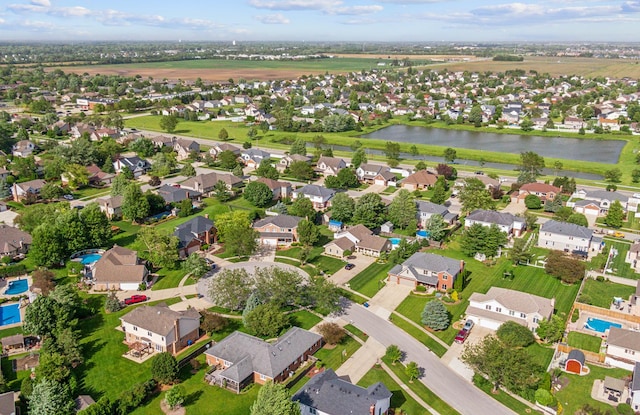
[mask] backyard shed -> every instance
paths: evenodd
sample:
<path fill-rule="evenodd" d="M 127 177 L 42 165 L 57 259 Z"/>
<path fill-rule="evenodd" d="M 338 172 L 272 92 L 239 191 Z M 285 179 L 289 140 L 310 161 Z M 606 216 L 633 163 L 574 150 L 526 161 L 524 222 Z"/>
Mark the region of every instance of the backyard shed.
<path fill-rule="evenodd" d="M 387 222 L 381 225 L 381 232 L 384 233 L 393 233 L 394 227 L 393 223 L 389 221 L 387 221 Z"/>
<path fill-rule="evenodd" d="M 585 356 L 583 352 L 578 349 L 574 349 L 569 352 L 569 354 L 565 364 L 565 371 L 576 374 L 581 374 L 585 363 Z"/>
<path fill-rule="evenodd" d="M 5 353 L 16 350 L 21 350 L 25 348 L 24 340 L 24 336 L 21 334 L 18 334 L 6 337 L 5 337 L 0 340 L 2 344 L 3 349 Z"/>

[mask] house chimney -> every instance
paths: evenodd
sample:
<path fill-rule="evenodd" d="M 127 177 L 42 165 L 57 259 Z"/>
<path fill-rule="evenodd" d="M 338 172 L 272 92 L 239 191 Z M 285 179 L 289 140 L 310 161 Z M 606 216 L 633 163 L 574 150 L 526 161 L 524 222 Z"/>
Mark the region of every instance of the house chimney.
<path fill-rule="evenodd" d="M 209 214 L 207 213 L 203 216 L 207 219 L 209 219 Z"/>
<path fill-rule="evenodd" d="M 179 319 L 176 319 L 174 322 L 174 327 L 175 335 L 174 344 L 172 345 L 174 354 L 177 352 L 176 347 L 177 344 L 178 346 L 180 341 L 179 324 Z"/>
<path fill-rule="evenodd" d="M 372 404 L 369 411 L 370 415 L 375 415 L 375 404 Z"/>
<path fill-rule="evenodd" d="M 463 272 L 464 270 L 464 265 L 465 267 L 464 260 L 460 260 L 460 272 Z"/>

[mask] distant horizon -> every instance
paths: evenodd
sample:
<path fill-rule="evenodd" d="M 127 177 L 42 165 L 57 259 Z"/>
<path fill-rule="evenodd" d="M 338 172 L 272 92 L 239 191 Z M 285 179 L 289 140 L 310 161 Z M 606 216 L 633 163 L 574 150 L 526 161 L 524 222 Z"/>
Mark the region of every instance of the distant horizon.
<path fill-rule="evenodd" d="M 189 40 L 168 38 L 163 39 L 117 40 L 104 39 L 82 40 L 10 40 L 4 39 L 0 40 L 0 45 L 11 44 L 67 44 L 65 45 L 99 43 L 116 44 L 120 43 L 143 44 L 165 43 L 186 44 L 226 44 L 238 46 L 245 44 L 305 44 L 316 45 L 325 44 L 329 45 L 344 44 L 359 44 L 382 45 L 386 44 L 419 45 L 427 46 L 431 44 L 442 45 L 454 44 L 459 45 L 485 47 L 495 44 L 503 46 L 520 45 L 587 45 L 610 44 L 636 46 L 640 47 L 640 41 L 583 40 L 577 41 L 538 41 L 522 40 L 518 41 L 492 40 L 483 41 L 461 40 L 438 41 L 422 40 L 390 41 L 360 40 L 351 40 L 347 39 L 328 41 L 306 41 L 278 39 L 270 40 L 247 39 L 243 40 L 229 39 L 218 40 L 194 39 Z M 355 51 L 348 53 L 380 53 L 373 50 Z M 405 50 L 398 53 L 407 53 Z"/>
<path fill-rule="evenodd" d="M 217 1 L 212 4 L 178 4 L 164 0 L 112 0 L 104 6 L 82 0 L 15 0 L 0 7 L 0 37 L 3 43 L 131 42 L 232 42 L 386 42 L 444 42 L 481 43 L 485 42 L 530 43 L 631 43 L 640 26 L 640 0 L 571 0 L 561 3 L 548 0 L 511 2 L 502 0 L 259 0 Z"/>

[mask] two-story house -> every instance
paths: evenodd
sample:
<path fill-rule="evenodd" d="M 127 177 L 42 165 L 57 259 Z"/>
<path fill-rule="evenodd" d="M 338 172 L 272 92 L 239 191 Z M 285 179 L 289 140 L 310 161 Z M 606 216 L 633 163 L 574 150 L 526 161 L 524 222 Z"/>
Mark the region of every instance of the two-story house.
<path fill-rule="evenodd" d="M 32 197 L 36 198 L 39 197 L 40 192 L 46 183 L 43 179 L 36 179 L 30 181 L 18 183 L 14 183 L 12 187 L 12 192 L 14 201 L 19 202 L 28 197 Z"/>
<path fill-rule="evenodd" d="M 376 235 L 368 228 L 361 224 L 358 224 L 337 232 L 334 235 L 334 240 L 327 243 L 324 247 L 325 254 L 340 257 L 344 256 L 345 251 L 357 252 L 368 256 L 379 257 L 384 252 L 388 252 L 392 249 L 392 245 L 389 239 L 380 237 Z"/>
<path fill-rule="evenodd" d="M 276 341 L 271 343 L 245 333 L 236 331 L 211 347 L 205 353 L 206 361 L 208 365 L 217 367 L 209 376 L 210 382 L 224 387 L 238 393 L 245 387 L 252 383 L 264 384 L 268 381 L 281 382 L 287 379 L 312 355 L 322 346 L 322 336 L 297 327 L 293 327 Z"/>
<path fill-rule="evenodd" d="M 112 220 L 122 217 L 122 209 L 123 195 L 118 195 L 116 196 L 111 196 L 98 199 L 98 204 L 101 211 L 106 215 L 108 219 Z"/>
<path fill-rule="evenodd" d="M 204 244 L 208 245 L 215 242 L 216 232 L 213 221 L 206 216 L 197 216 L 177 226 L 172 234 L 178 238 L 178 250 L 181 258 L 185 258 L 192 253 L 201 249 Z"/>
<path fill-rule="evenodd" d="M 12 155 L 16 157 L 27 157 L 33 154 L 37 146 L 31 141 L 27 140 L 21 140 L 17 142 L 12 146 Z"/>
<path fill-rule="evenodd" d="M 167 204 L 175 204 L 187 199 L 193 200 L 199 200 L 202 194 L 195 190 L 179 187 L 172 186 L 168 184 L 164 184 L 156 190 L 157 194 L 162 197 Z"/>
<path fill-rule="evenodd" d="M 257 182 L 260 182 L 266 184 L 272 192 L 273 196 L 273 200 L 279 200 L 285 198 L 291 198 L 293 189 L 291 184 L 287 182 L 279 181 L 267 178 L 262 177 L 257 179 Z"/>
<path fill-rule="evenodd" d="M 275 216 L 268 216 L 254 223 L 253 227 L 259 234 L 259 240 L 261 245 L 278 246 L 289 246 L 294 242 L 298 242 L 297 229 L 299 222 L 304 218 L 288 215 L 277 215 Z"/>
<path fill-rule="evenodd" d="M 456 279 L 464 270 L 464 261 L 454 259 L 431 253 L 417 252 L 401 264 L 395 265 L 388 273 L 387 281 L 399 284 L 411 285 L 415 287 L 422 285 L 441 291 L 445 291 L 453 286 Z"/>
<path fill-rule="evenodd" d="M 416 201 L 417 211 L 416 216 L 417 214 L 418 225 L 423 228 L 425 227 L 430 218 L 434 215 L 440 215 L 443 219 L 448 225 L 452 225 L 454 223 L 458 216 L 457 214 L 450 213 L 445 206 L 436 204 L 428 201 Z"/>
<path fill-rule="evenodd" d="M 392 394 L 386 386 L 380 382 L 371 385 L 367 388 L 355 385 L 348 381 L 337 376 L 333 369 L 329 369 L 314 376 L 297 392 L 293 395 L 292 400 L 300 405 L 301 415 L 338 415 L 351 414 L 374 415 L 388 415 Z"/>
<path fill-rule="evenodd" d="M 131 156 L 129 157 L 122 157 L 117 159 L 113 162 L 113 166 L 116 173 L 120 173 L 125 168 L 129 169 L 133 174 L 135 179 L 144 174 L 151 169 L 151 165 L 147 161 L 136 156 Z"/>
<path fill-rule="evenodd" d="M 331 198 L 336 194 L 335 190 L 331 189 L 322 186 L 311 184 L 309 184 L 299 189 L 294 190 L 292 194 L 292 199 L 295 200 L 301 197 L 309 198 L 313 205 L 316 210 L 321 210 L 325 209 L 330 206 L 330 202 Z"/>
<path fill-rule="evenodd" d="M 600 251 L 602 239 L 593 236 L 593 231 L 586 227 L 566 222 L 561 222 L 550 220 L 541 225 L 537 246 L 543 248 L 568 252 L 572 252 L 576 251 L 581 252 Z"/>
<path fill-rule="evenodd" d="M 489 227 L 492 225 L 497 225 L 500 230 L 510 236 L 519 237 L 524 232 L 526 225 L 525 219 L 509 213 L 478 209 L 474 211 L 465 218 L 465 229 L 475 224 L 481 224 L 482 226 Z"/>
<path fill-rule="evenodd" d="M 347 167 L 346 162 L 341 158 L 321 156 L 317 162 L 315 170 L 325 176 L 336 176 L 340 170 Z"/>
<path fill-rule="evenodd" d="M 466 311 L 466 316 L 480 326 L 495 330 L 503 323 L 507 321 L 513 321 L 535 331 L 541 321 L 550 319 L 554 311 L 555 300 L 514 290 L 497 287 L 491 287 L 486 294 L 474 292 L 469 298 L 469 305 Z"/>
<path fill-rule="evenodd" d="M 209 149 L 209 153 L 215 158 L 224 151 L 230 151 L 235 155 L 239 157 L 241 153 L 242 149 L 241 148 L 228 143 L 216 143 Z"/>
<path fill-rule="evenodd" d="M 130 348 L 135 348 L 141 345 L 149 352 L 168 352 L 174 355 L 186 347 L 196 342 L 199 338 L 200 314 L 195 308 L 189 308 L 184 311 L 173 311 L 165 305 L 148 306 L 144 305 L 134 309 L 120 318 L 121 323 L 120 327 L 125 334 L 125 342 Z"/>
<path fill-rule="evenodd" d="M 263 150 L 252 148 L 242 150 L 240 156 L 244 164 L 249 167 L 253 168 L 257 168 L 263 160 L 269 160 L 271 156 L 270 152 L 263 151 Z"/>
<path fill-rule="evenodd" d="M 181 138 L 174 141 L 173 145 L 174 151 L 176 151 L 178 160 L 183 160 L 187 159 L 193 155 L 191 154 L 198 154 L 200 151 L 200 144 L 193 140 L 181 139 Z"/>
<path fill-rule="evenodd" d="M 286 155 L 281 158 L 277 164 L 277 168 L 281 171 L 291 166 L 292 163 L 301 161 L 310 164 L 312 159 L 310 156 L 303 155 L 297 154 L 290 155 Z"/>
<path fill-rule="evenodd" d="M 640 363 L 636 362 L 633 370 L 631 383 L 629 384 L 630 404 L 634 411 L 639 412 L 640 410 Z"/>
<path fill-rule="evenodd" d="M 533 183 L 529 183 L 522 185 L 518 191 L 513 194 L 511 198 L 516 202 L 523 200 L 529 195 L 534 195 L 539 197 L 543 202 L 547 200 L 553 200 L 557 195 L 561 193 L 562 189 L 545 183 L 539 183 L 535 182 Z"/>
<path fill-rule="evenodd" d="M 386 186 L 395 186 L 397 182 L 397 178 L 395 174 L 391 172 L 389 167 L 381 165 L 362 163 L 356 170 L 356 175 L 360 182 L 369 184 Z"/>
<path fill-rule="evenodd" d="M 217 183 L 221 181 L 225 183 L 228 191 L 236 193 L 243 183 L 242 179 L 231 174 L 220 173 L 216 172 L 210 172 L 212 173 L 201 174 L 190 178 L 181 183 L 181 188 L 189 189 L 197 191 L 205 195 L 210 195 L 214 190 Z"/>
<path fill-rule="evenodd" d="M 417 171 L 402 180 L 400 184 L 402 188 L 410 191 L 421 190 L 425 190 L 429 188 L 435 184 L 437 180 L 437 175 L 425 169 Z"/>
<path fill-rule="evenodd" d="M 587 215 L 588 214 L 602 216 L 606 215 L 612 203 L 616 200 L 620 202 L 624 211 L 631 211 L 635 212 L 640 199 L 634 196 L 630 197 L 617 191 L 593 190 L 580 189 L 572 194 L 571 198 L 567 203 L 567 207 L 572 207 L 575 212 Z"/>
<path fill-rule="evenodd" d="M 31 235 L 15 227 L 9 226 L 5 224 L 0 224 L 0 257 L 8 256 L 13 257 L 19 254 L 26 254 L 29 248 L 32 243 L 32 239 Z"/>
<path fill-rule="evenodd" d="M 640 332 L 625 329 L 612 326 L 609 330 L 606 344 L 607 344 L 605 364 L 629 370 L 633 370 L 635 366 L 640 360 Z"/>

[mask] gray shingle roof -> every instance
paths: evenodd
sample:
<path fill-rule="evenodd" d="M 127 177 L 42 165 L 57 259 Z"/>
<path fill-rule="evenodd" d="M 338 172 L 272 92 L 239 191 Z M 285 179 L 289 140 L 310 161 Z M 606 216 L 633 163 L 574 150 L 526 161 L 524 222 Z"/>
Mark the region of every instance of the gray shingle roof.
<path fill-rule="evenodd" d="M 186 199 L 201 196 L 200 192 L 194 190 L 176 187 L 166 184 L 157 189 L 157 193 L 164 199 L 166 203 L 176 203 Z"/>
<path fill-rule="evenodd" d="M 632 381 L 629 387 L 631 391 L 636 391 L 634 392 L 640 391 L 640 362 L 636 362 L 634 368 L 633 372 Z"/>
<path fill-rule="evenodd" d="M 279 227 L 284 228 L 296 228 L 300 221 L 304 218 L 283 214 L 275 216 L 268 216 L 258 221 L 254 224 L 254 228 L 259 228 L 264 226 L 268 224 L 272 224 Z"/>
<path fill-rule="evenodd" d="M 177 236 L 179 240 L 179 247 L 187 246 L 193 239 L 197 238 L 198 235 L 211 230 L 214 225 L 213 221 L 203 216 L 196 216 L 188 221 L 177 226 L 172 236 Z"/>
<path fill-rule="evenodd" d="M 350 414 L 366 415 L 370 413 L 370 407 L 380 400 L 384 400 L 390 398 L 392 394 L 386 386 L 380 382 L 375 383 L 367 388 L 360 387 L 338 377 L 332 369 L 328 369 L 310 379 L 291 399 L 313 408 L 324 413 L 333 415 Z"/>
<path fill-rule="evenodd" d="M 577 349 L 572 349 L 569 353 L 567 359 L 568 360 L 575 360 L 581 363 L 581 365 L 584 365 L 585 361 L 585 356 L 583 352 L 581 350 Z"/>
<path fill-rule="evenodd" d="M 640 332 L 635 332 L 633 331 L 615 327 L 611 327 L 609 333 L 607 341 L 609 345 L 611 345 L 638 351 L 640 348 Z"/>
<path fill-rule="evenodd" d="M 402 266 L 407 267 L 414 267 L 420 269 L 426 269 L 435 272 L 445 271 L 451 275 L 456 275 L 460 272 L 461 264 L 459 260 L 429 253 L 418 252 L 414 254 L 409 258 L 403 262 Z"/>
<path fill-rule="evenodd" d="M 444 217 L 445 214 L 448 213 L 448 209 L 444 206 L 436 204 L 431 202 L 425 201 L 416 201 L 418 212 L 422 212 L 434 214 L 438 214 Z"/>
<path fill-rule="evenodd" d="M 299 194 L 305 195 L 314 196 L 325 198 L 330 198 L 336 193 L 335 190 L 329 189 L 325 187 L 317 185 L 312 184 L 308 184 L 301 188 L 294 191 L 294 193 Z"/>
<path fill-rule="evenodd" d="M 484 210 L 478 209 L 469 214 L 466 219 L 471 220 L 482 222 L 490 223 L 499 225 L 508 226 L 515 222 L 524 222 L 524 220 L 516 217 L 515 215 L 508 213 L 489 210 Z"/>
<path fill-rule="evenodd" d="M 615 200 L 627 202 L 629 197 L 623 194 L 616 191 L 596 190 L 591 191 L 586 191 L 586 199 L 609 200 Z"/>
<path fill-rule="evenodd" d="M 482 302 L 496 301 L 508 309 L 528 314 L 536 312 L 545 317 L 549 316 L 553 313 L 555 301 L 551 299 L 519 291 L 497 287 L 491 287 L 486 294 L 478 293 L 473 293 L 469 298 L 470 301 Z"/>
<path fill-rule="evenodd" d="M 540 231 L 563 235 L 589 239 L 592 237 L 593 231 L 586 227 L 570 223 L 565 222 L 561 222 L 550 220 L 543 224 Z"/>

